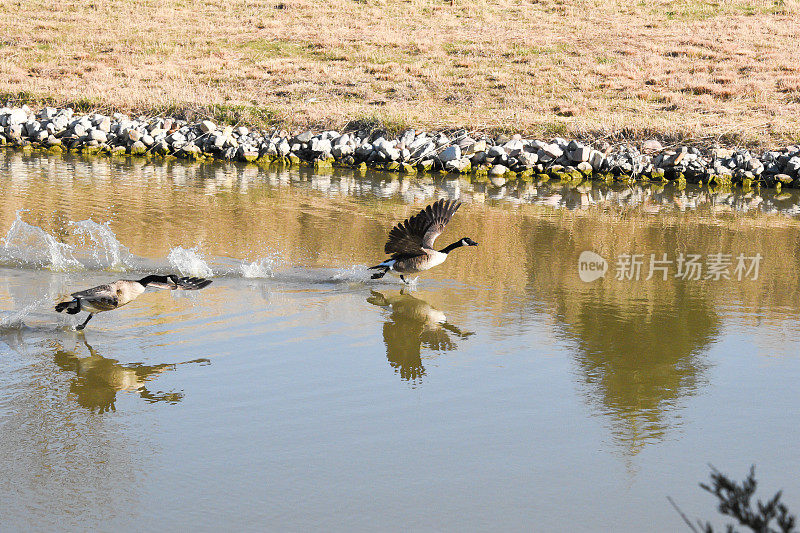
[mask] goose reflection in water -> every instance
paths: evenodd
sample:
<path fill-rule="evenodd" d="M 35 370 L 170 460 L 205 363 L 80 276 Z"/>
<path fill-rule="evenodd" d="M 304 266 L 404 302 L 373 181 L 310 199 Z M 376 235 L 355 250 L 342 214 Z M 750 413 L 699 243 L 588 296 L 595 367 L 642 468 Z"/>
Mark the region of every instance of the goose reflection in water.
<path fill-rule="evenodd" d="M 163 372 L 176 369 L 174 364 L 144 365 L 135 363 L 121 365 L 118 360 L 102 357 L 84 338 L 83 342 L 88 350 L 88 356 L 82 357 L 78 354 L 78 350 L 68 350 L 56 344 L 54 363 L 63 370 L 77 373 L 70 383 L 70 391 L 76 398 L 79 405 L 93 412 L 101 412 L 116 411 L 115 403 L 117 391 L 135 392 L 146 401 L 176 403 L 184 397 L 182 392 L 151 392 L 143 383 Z"/>
<path fill-rule="evenodd" d="M 466 332 L 447 322 L 446 315 L 426 302 L 401 290 L 398 294 L 385 295 L 371 290 L 371 296 L 366 299 L 371 304 L 389 309 L 391 313 L 383 326 L 383 335 L 389 363 L 405 380 L 416 381 L 426 374 L 421 358 L 421 350 L 423 346 L 432 350 L 449 351 L 457 348 L 456 343 L 451 339 L 451 335 L 464 340 L 475 332 Z"/>

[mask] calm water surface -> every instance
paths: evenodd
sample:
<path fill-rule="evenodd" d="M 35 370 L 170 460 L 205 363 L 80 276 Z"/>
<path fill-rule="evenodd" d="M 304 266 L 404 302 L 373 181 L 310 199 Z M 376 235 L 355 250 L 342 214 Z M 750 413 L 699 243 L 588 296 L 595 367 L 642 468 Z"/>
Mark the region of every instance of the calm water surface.
<path fill-rule="evenodd" d="M 785 193 L 717 193 L 656 187 L 565 187 L 558 184 L 477 184 L 456 180 L 399 180 L 383 175 L 328 175 L 217 165 L 184 165 L 0 154 L 0 369 L 0 514 L 4 530 L 289 530 L 402 531 L 410 530 L 675 531 L 685 527 L 665 498 L 671 495 L 691 517 L 714 518 L 716 501 L 696 486 L 707 479 L 708 462 L 740 479 L 754 462 L 763 498 L 782 488 L 791 510 L 800 509 L 798 466 L 800 351 L 800 197 Z M 379 261 L 389 227 L 440 196 L 465 201 L 437 245 L 469 235 L 481 246 L 455 251 L 447 263 L 405 288 L 394 278 L 371 281 L 366 267 Z M 72 329 L 79 319 L 52 312 L 53 302 L 66 293 L 146 271 L 214 276 L 214 284 L 199 292 L 151 292 L 118 311 L 95 317 L 83 335 Z M 731 254 L 730 280 L 676 278 L 678 256 L 720 254 Z M 579 279 L 578 256 L 588 249 L 609 260 L 605 277 L 588 283 Z M 641 276 L 617 280 L 617 261 L 629 253 L 643 257 Z M 737 255 L 761 258 L 758 270 L 738 280 Z M 648 278 L 651 254 L 674 263 Z"/>

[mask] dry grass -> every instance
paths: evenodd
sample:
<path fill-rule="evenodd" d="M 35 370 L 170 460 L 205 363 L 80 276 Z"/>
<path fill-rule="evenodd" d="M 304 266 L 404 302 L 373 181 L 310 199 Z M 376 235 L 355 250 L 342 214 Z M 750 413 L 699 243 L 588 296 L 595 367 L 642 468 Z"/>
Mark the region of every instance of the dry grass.
<path fill-rule="evenodd" d="M 341 127 L 351 119 L 382 121 L 390 127 L 416 126 L 518 131 L 542 137 L 558 134 L 584 137 L 619 136 L 634 138 L 655 135 L 670 139 L 720 140 L 729 144 L 779 144 L 800 140 L 800 52 L 798 0 L 665 1 L 561 0 L 444 2 L 440 1 L 332 0 L 323 3 L 309 0 L 111 0 L 48 2 L 42 0 L 0 0 L 4 21 L 0 44 L 0 92 L 29 101 L 77 104 L 81 107 L 154 113 L 183 110 L 227 120 L 303 127 L 308 125 Z"/>

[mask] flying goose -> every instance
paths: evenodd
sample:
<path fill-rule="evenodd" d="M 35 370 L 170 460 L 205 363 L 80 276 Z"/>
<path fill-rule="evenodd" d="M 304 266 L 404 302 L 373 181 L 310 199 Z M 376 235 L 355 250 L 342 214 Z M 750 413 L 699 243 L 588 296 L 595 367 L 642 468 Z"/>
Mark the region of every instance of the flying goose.
<path fill-rule="evenodd" d="M 460 202 L 441 199 L 427 207 L 414 216 L 397 225 L 390 231 L 389 238 L 385 246 L 385 253 L 392 255 L 389 259 L 368 269 L 380 271 L 371 275 L 372 279 L 382 278 L 388 271 L 398 272 L 402 281 L 407 283 L 404 274 L 416 273 L 427 270 L 444 262 L 451 251 L 462 246 L 478 246 L 471 238 L 463 238 L 438 251 L 433 248 L 435 239 L 441 234 L 455 212 L 461 206 Z"/>
<path fill-rule="evenodd" d="M 82 331 L 93 315 L 93 314 L 116 309 L 134 300 L 149 287 L 172 289 L 197 290 L 208 286 L 212 281 L 207 279 L 194 277 L 186 277 L 180 278 L 175 275 L 162 276 L 158 275 L 149 275 L 139 280 L 121 280 L 70 294 L 74 298 L 69 301 L 58 303 L 54 309 L 59 313 L 65 311 L 69 314 L 75 314 L 85 310 L 90 313 L 84 322 L 75 328 Z"/>

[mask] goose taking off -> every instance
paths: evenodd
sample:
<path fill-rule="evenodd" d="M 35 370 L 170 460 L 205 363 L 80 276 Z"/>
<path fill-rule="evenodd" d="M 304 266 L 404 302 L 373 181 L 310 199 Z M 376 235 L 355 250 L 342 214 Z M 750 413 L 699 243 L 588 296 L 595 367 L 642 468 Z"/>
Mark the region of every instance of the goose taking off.
<path fill-rule="evenodd" d="M 463 238 L 451 244 L 440 251 L 433 249 L 435 239 L 441 234 L 455 212 L 461 206 L 460 202 L 441 199 L 427 207 L 414 216 L 395 226 L 391 231 L 385 247 L 385 252 L 392 255 L 389 259 L 369 269 L 379 271 L 372 275 L 372 279 L 382 278 L 389 271 L 399 272 L 401 280 L 406 283 L 404 274 L 416 273 L 427 270 L 444 262 L 451 251 L 462 246 L 478 246 L 471 238 Z"/>
<path fill-rule="evenodd" d="M 85 310 L 90 313 L 84 322 L 75 328 L 82 331 L 93 315 L 93 314 L 116 309 L 134 300 L 149 287 L 170 289 L 197 290 L 207 286 L 213 282 L 207 279 L 194 277 L 186 277 L 180 278 L 175 275 L 162 276 L 158 275 L 149 275 L 139 280 L 119 280 L 114 282 L 71 294 L 73 299 L 69 301 L 58 303 L 54 309 L 58 312 L 65 311 L 69 314 L 75 314 Z"/>

